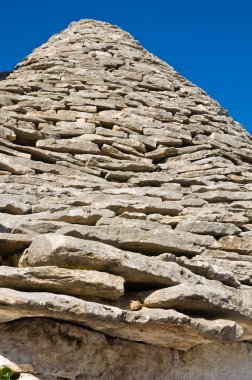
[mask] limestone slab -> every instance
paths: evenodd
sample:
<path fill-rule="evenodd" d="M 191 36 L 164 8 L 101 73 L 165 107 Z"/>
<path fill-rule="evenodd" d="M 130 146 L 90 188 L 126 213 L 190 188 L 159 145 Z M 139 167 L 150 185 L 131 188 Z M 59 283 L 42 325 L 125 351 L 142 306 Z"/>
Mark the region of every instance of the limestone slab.
<path fill-rule="evenodd" d="M 124 228 L 116 227 L 112 228 L 103 226 L 89 227 L 84 227 L 74 226 L 72 227 L 67 227 L 59 230 L 59 233 L 70 236 L 86 239 L 91 239 L 99 241 L 119 247 L 119 248 L 141 252 L 147 255 L 153 255 L 168 252 L 176 254 L 184 254 L 192 256 L 199 253 L 203 252 L 205 248 L 210 247 L 219 248 L 220 246 L 214 238 L 206 235 L 204 236 L 181 231 L 172 231 L 168 230 L 164 232 L 157 229 L 150 231 L 143 231 L 139 229 L 131 228 Z"/>
<path fill-rule="evenodd" d="M 58 152 L 78 154 L 87 153 L 94 154 L 98 154 L 100 151 L 98 145 L 89 141 L 85 141 L 81 142 L 74 140 L 75 138 L 71 139 L 57 140 L 52 139 L 44 140 L 39 140 L 36 144 L 36 146 L 42 149 L 46 149 Z"/>
<path fill-rule="evenodd" d="M 124 311 L 114 307 L 104 306 L 98 303 L 81 300 L 70 296 L 47 293 L 27 293 L 5 288 L 0 288 L 0 300 L 1 304 L 0 317 L 1 323 L 8 322 L 27 317 L 46 317 L 74 323 L 99 331 L 113 337 L 118 337 L 129 340 L 144 342 L 149 344 L 186 350 L 198 344 L 208 343 L 221 340 L 228 342 L 234 342 L 241 338 L 244 330 L 234 322 L 228 320 L 218 319 L 212 321 L 201 318 L 193 318 L 177 312 L 173 310 L 151 309 L 146 309 L 141 311 L 135 312 Z M 20 305 L 18 309 L 14 308 L 16 304 Z M 180 339 L 183 334 L 183 341 Z"/>
<path fill-rule="evenodd" d="M 5 266 L 0 266 L 0 282 L 2 287 L 10 288 L 18 290 L 29 291 L 45 291 L 52 292 L 80 297 L 97 297 L 101 298 L 114 299 L 118 298 L 124 294 L 124 280 L 122 277 L 116 276 L 106 273 L 89 270 L 73 270 L 63 269 L 56 266 L 49 266 L 25 268 L 13 268 Z"/>
<path fill-rule="evenodd" d="M 46 235 L 37 236 L 34 241 L 21 257 L 19 264 L 22 267 L 34 267 L 41 266 L 56 265 L 63 268 L 84 269 L 89 269 L 102 271 L 121 276 L 128 282 L 138 284 L 139 287 L 143 286 L 151 287 L 159 285 L 170 285 L 180 283 L 186 281 L 194 283 L 200 281 L 199 277 L 195 275 L 189 270 L 182 268 L 177 263 L 165 263 L 155 258 L 146 257 L 138 253 L 121 250 L 106 244 L 89 240 L 84 240 L 57 234 L 44 234 Z"/>

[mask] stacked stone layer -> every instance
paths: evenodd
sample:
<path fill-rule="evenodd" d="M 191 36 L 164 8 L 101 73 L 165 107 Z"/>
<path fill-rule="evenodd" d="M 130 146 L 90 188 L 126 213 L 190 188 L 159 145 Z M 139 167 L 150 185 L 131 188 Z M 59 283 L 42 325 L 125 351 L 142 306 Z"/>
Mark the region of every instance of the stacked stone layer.
<path fill-rule="evenodd" d="M 0 321 L 7 338 L 10 333 L 8 326 L 13 324 L 20 333 L 27 334 L 26 318 L 31 318 L 31 326 L 41 325 L 41 340 L 48 344 L 44 334 L 45 325 L 60 340 L 64 327 L 70 337 L 69 323 L 78 325 L 72 339 L 76 341 L 77 333 L 95 345 L 101 339 L 119 338 L 140 343 L 118 341 L 131 356 L 143 342 L 149 344 L 145 355 L 152 355 L 152 368 L 156 368 L 157 355 L 168 358 L 168 349 L 191 351 L 207 343 L 217 351 L 242 350 L 242 363 L 246 361 L 251 352 L 252 328 L 251 320 L 252 312 L 252 150 L 251 137 L 242 126 L 231 119 L 223 108 L 203 91 L 185 79 L 165 63 L 146 51 L 127 33 L 109 24 L 84 19 L 56 35 L 26 58 L 10 75 L 0 82 Z M 26 352 L 19 360 L 12 344 L 1 350 L 4 358 L 7 351 L 24 379 L 33 378 L 24 372 L 38 374 L 39 378 L 68 379 L 107 378 L 112 365 L 115 379 L 121 376 L 115 360 L 97 375 L 87 361 L 63 373 L 51 364 L 45 370 L 34 360 L 30 368 L 26 367 Z M 160 373 L 156 370 L 157 379 L 179 376 L 167 367 Z M 238 365 L 235 375 L 249 380 L 249 364 L 242 373 Z M 127 375 L 129 379 L 143 378 L 143 370 L 132 376 L 133 366 Z M 50 319 L 58 320 L 57 327 L 51 325 Z M 97 331 L 93 337 L 85 328 Z M 31 334 L 31 346 L 37 343 Z M 84 371 L 84 366 L 91 368 L 89 374 Z M 95 352 L 96 360 L 105 365 Z M 151 371 L 146 378 L 155 378 Z M 190 376 L 197 378 L 194 371 Z"/>

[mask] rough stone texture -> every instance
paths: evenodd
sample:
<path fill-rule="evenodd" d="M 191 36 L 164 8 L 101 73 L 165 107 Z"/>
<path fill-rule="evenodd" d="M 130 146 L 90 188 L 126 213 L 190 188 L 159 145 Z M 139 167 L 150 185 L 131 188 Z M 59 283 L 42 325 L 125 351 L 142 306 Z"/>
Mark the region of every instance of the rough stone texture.
<path fill-rule="evenodd" d="M 33 320 L 25 319 L 20 322 L 16 321 L 2 327 L 0 334 L 1 343 L 0 352 L 0 363 L 6 363 L 18 373 L 22 373 L 21 380 L 42 380 L 77 379 L 81 380 L 92 379 L 114 380 L 122 378 L 138 380 L 147 379 L 160 380 L 203 380 L 212 380 L 216 379 L 231 380 L 241 379 L 246 380 L 251 380 L 251 358 L 252 352 L 250 343 L 211 343 L 197 346 L 187 351 L 182 351 L 121 340 L 114 338 L 107 338 L 103 334 L 65 323 L 38 318 Z M 64 363 L 62 366 L 62 357 L 58 352 L 64 352 Z M 3 360 L 4 355 L 9 358 L 8 362 Z M 27 375 L 30 371 L 35 375 Z"/>
<path fill-rule="evenodd" d="M 169 309 L 175 308 L 184 312 L 191 312 L 192 309 L 195 313 L 201 313 L 205 315 L 225 316 L 226 312 L 230 317 L 232 314 L 232 319 L 239 320 L 240 322 L 248 320 L 248 324 L 247 328 L 252 331 L 249 321 L 251 318 L 252 306 L 251 302 L 252 300 L 246 292 L 235 292 L 219 285 L 215 286 L 203 285 L 199 284 L 193 285 L 184 283 L 179 285 L 166 288 L 155 291 L 148 296 L 144 301 L 144 306 L 149 307 Z M 252 335 L 248 337 L 251 339 Z"/>
<path fill-rule="evenodd" d="M 106 273 L 89 270 L 68 270 L 56 267 L 50 266 L 30 268 L 16 268 L 1 266 L 0 269 L 0 282 L 2 287 L 32 291 L 51 291 L 57 293 L 65 294 L 82 297 L 98 297 L 110 299 L 114 299 L 118 298 L 124 294 L 124 280 L 122 277 L 116 276 Z"/>
<path fill-rule="evenodd" d="M 0 73 L 0 343 L 0 365 L 10 365 L 24 380 L 141 379 L 250 380 L 252 371 L 251 358 L 252 325 L 251 321 L 252 247 L 252 151 L 251 136 L 214 100 L 179 74 L 171 67 L 143 49 L 128 33 L 106 23 L 83 19 L 52 38 L 26 58 L 10 73 Z"/>
<path fill-rule="evenodd" d="M 19 262 L 19 266 L 23 267 L 54 266 L 58 265 L 60 267 L 74 269 L 92 269 L 109 272 L 123 277 L 129 284 L 136 283 L 138 287 L 145 286 L 150 287 L 170 285 L 186 282 L 191 283 L 196 283 L 200 281 L 200 278 L 189 270 L 185 269 L 174 263 L 162 263 L 159 259 L 152 257 L 147 257 L 141 254 L 133 252 L 120 250 L 109 245 L 88 240 L 83 240 L 56 234 L 46 234 L 37 238 L 23 254 Z"/>

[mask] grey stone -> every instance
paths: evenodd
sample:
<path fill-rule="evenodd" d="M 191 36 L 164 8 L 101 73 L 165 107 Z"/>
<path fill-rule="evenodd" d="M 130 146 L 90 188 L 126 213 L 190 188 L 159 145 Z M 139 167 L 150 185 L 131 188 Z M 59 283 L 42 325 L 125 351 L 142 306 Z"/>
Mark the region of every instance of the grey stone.
<path fill-rule="evenodd" d="M 154 345 L 176 348 L 182 350 L 187 350 L 198 344 L 220 341 L 220 335 L 225 342 L 234 342 L 241 338 L 244 330 L 234 322 L 228 320 L 218 319 L 213 321 L 200 318 L 189 317 L 173 310 L 147 309 L 136 312 L 123 311 L 116 307 L 104 306 L 98 303 L 85 301 L 69 296 L 50 293 L 31 293 L 21 292 L 10 289 L 2 288 L 0 291 L 0 301 L 1 303 L 0 318 L 1 323 L 9 322 L 17 319 L 24 318 L 28 315 L 31 317 L 46 317 L 79 324 L 92 329 L 96 329 L 108 335 L 120 337 L 124 339 L 143 342 Z M 17 303 L 19 304 L 19 309 L 14 309 Z M 185 339 L 181 341 L 181 333 Z"/>
<path fill-rule="evenodd" d="M 156 255 L 166 252 L 170 252 L 176 254 L 180 254 L 184 253 L 191 256 L 203 252 L 205 248 L 210 247 L 220 248 L 220 246 L 213 237 L 193 234 L 181 231 L 166 231 L 155 229 L 151 231 L 144 231 L 134 228 L 127 228 L 100 226 L 93 227 L 85 226 L 73 226 L 71 227 L 66 227 L 59 230 L 60 234 L 86 239 L 91 239 L 107 243 L 123 249 L 135 250 L 143 253 L 147 255 Z"/>
<path fill-rule="evenodd" d="M 247 201 L 252 200 L 252 193 L 250 192 L 243 192 L 225 191 L 210 191 L 212 192 L 208 192 L 201 194 L 201 198 L 202 197 L 209 202 L 222 202 L 241 201 Z"/>
<path fill-rule="evenodd" d="M 185 231 L 198 234 L 210 234 L 214 236 L 222 236 L 236 234 L 240 233 L 241 231 L 239 228 L 234 225 L 230 223 L 209 222 L 205 221 L 204 222 L 195 220 L 186 220 L 186 219 L 177 224 L 176 230 Z"/>
<path fill-rule="evenodd" d="M 11 159 L 7 156 L 3 154 L 0 153 L 0 169 L 15 174 L 23 175 L 22 174 L 34 173 L 34 170 L 30 169 L 31 168 L 18 164 L 19 160 L 14 161 L 13 158 Z"/>
<path fill-rule="evenodd" d="M 85 143 L 74 140 L 76 138 L 74 138 L 67 140 L 68 139 L 60 140 L 49 139 L 47 140 L 39 140 L 36 145 L 38 147 L 43 149 L 47 149 L 58 152 L 69 153 L 85 153 L 98 154 L 100 151 L 97 144 L 95 144 L 89 141 L 85 142 Z"/>
<path fill-rule="evenodd" d="M 83 134 L 90 134 L 95 133 L 95 125 L 91 123 L 88 123 L 84 121 L 74 122 L 68 122 L 62 121 L 57 123 L 56 126 L 52 125 L 46 125 L 39 130 L 43 133 L 52 133 L 56 135 L 58 135 L 62 137 L 69 137 L 67 138 L 73 137 L 80 136 Z M 43 124 L 40 125 L 43 126 Z"/>
<path fill-rule="evenodd" d="M 138 172 L 151 172 L 155 170 L 155 166 L 152 164 L 147 163 L 139 161 L 131 160 L 117 160 L 110 157 L 94 156 L 91 157 L 91 158 L 87 160 L 87 166 L 93 167 L 97 167 L 102 169 L 111 170 L 129 171 Z M 81 155 L 76 155 L 76 158 L 81 159 Z"/>
<path fill-rule="evenodd" d="M 5 212 L 11 214 L 17 215 L 18 214 L 26 214 L 31 213 L 31 206 L 30 204 L 21 202 L 18 198 L 12 196 L 11 198 L 9 194 L 3 195 L 5 194 L 1 194 L 0 197 L 0 212 Z"/>
<path fill-rule="evenodd" d="M 145 298 L 144 302 L 144 306 L 154 308 L 160 308 L 171 309 L 175 308 L 180 311 L 196 315 L 200 313 L 221 318 L 228 315 L 237 321 L 241 321 L 246 327 L 248 335 L 252 334 L 252 328 L 251 321 L 252 315 L 251 310 L 251 294 L 248 293 L 247 295 L 245 291 L 233 291 L 226 287 L 218 285 L 203 285 L 199 284 L 193 285 L 184 283 L 179 285 L 155 291 Z"/>
<path fill-rule="evenodd" d="M 144 284 L 149 287 L 159 285 L 168 285 L 180 283 L 186 280 L 194 283 L 199 281 L 198 276 L 174 263 L 164 263 L 157 259 L 153 258 L 147 258 L 143 255 L 136 253 L 122 250 L 103 243 L 87 240 L 83 240 L 61 235 L 53 234 L 46 234 L 35 239 L 34 241 L 21 257 L 20 262 L 20 267 L 56 265 L 60 267 L 80 269 L 91 269 L 103 271 L 124 277 L 127 282 L 139 284 Z"/>
<path fill-rule="evenodd" d="M 94 270 L 71 270 L 59 268 L 56 266 L 47 266 L 31 268 L 12 268 L 4 266 L 0 266 L 0 282 L 2 287 L 10 288 L 19 290 L 30 291 L 46 291 L 75 296 L 80 297 L 97 297 L 111 299 L 116 299 L 124 294 L 124 282 L 123 278 L 106 273 L 93 271 Z"/>
<path fill-rule="evenodd" d="M 196 256 L 191 259 L 184 257 L 177 257 L 172 254 L 163 254 L 157 257 L 163 260 L 168 262 L 172 261 L 177 263 L 182 266 L 187 268 L 196 274 L 206 277 L 207 279 L 220 281 L 222 283 L 232 287 L 239 288 L 241 284 L 240 283 L 236 274 L 233 270 L 228 270 L 218 265 L 213 265 L 209 263 L 205 256 L 206 250 L 202 255 Z"/>
<path fill-rule="evenodd" d="M 100 218 L 105 217 L 112 217 L 115 215 L 113 211 L 107 210 L 98 210 L 82 207 L 78 207 L 80 208 L 75 207 L 75 208 L 68 209 L 61 211 L 52 212 L 50 213 L 38 214 L 37 219 L 49 221 L 64 222 L 71 224 L 88 225 L 95 225 Z"/>
<path fill-rule="evenodd" d="M 8 140 L 9 141 L 15 141 L 16 137 L 16 134 L 10 129 L 6 127 L 0 126 L 0 136 L 1 140 L 3 138 Z"/>

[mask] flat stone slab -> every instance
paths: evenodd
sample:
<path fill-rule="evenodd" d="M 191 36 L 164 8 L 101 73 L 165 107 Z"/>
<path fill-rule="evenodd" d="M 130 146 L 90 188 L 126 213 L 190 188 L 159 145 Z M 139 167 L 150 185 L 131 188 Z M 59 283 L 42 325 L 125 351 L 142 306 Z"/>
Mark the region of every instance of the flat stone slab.
<path fill-rule="evenodd" d="M 163 289 L 158 290 L 149 295 L 144 301 L 144 306 L 167 309 L 171 309 L 175 308 L 183 312 L 187 312 L 197 314 L 199 313 L 204 315 L 219 317 L 231 316 L 237 320 L 247 320 L 247 324 L 250 325 L 250 329 L 252 334 L 252 300 L 251 296 L 248 292 L 240 290 L 233 290 L 217 283 L 212 282 L 207 285 L 197 284 L 183 284 Z"/>
<path fill-rule="evenodd" d="M 150 172 L 155 171 L 156 167 L 151 163 L 145 162 L 141 162 L 141 160 L 135 161 L 137 160 L 122 160 L 114 159 L 110 157 L 98 156 L 92 156 L 91 158 L 87 160 L 87 166 L 92 167 L 96 167 L 110 171 L 114 171 L 118 170 L 122 171 L 145 172 Z M 76 155 L 75 157 L 78 159 L 82 160 L 82 155 Z"/>
<path fill-rule="evenodd" d="M 210 202 L 224 202 L 243 201 L 248 201 L 252 200 L 252 193 L 250 192 L 244 192 L 226 191 L 212 191 L 201 194 L 201 195 L 204 199 Z"/>
<path fill-rule="evenodd" d="M 39 213 L 37 215 L 37 220 L 43 220 L 59 222 L 65 222 L 70 224 L 89 225 L 94 225 L 103 217 L 111 218 L 115 215 L 113 211 L 104 209 L 96 210 L 94 208 L 84 207 L 74 207 L 64 210 L 60 211 L 52 212 Z"/>
<path fill-rule="evenodd" d="M 84 121 L 83 122 L 79 121 L 78 123 L 76 122 L 71 122 L 61 121 L 56 124 L 56 126 L 54 125 L 45 125 L 44 127 L 42 123 L 41 126 L 43 126 L 40 130 L 40 132 L 45 133 L 52 133 L 61 137 L 68 138 L 79 136 L 83 134 L 87 134 L 94 133 L 95 131 L 95 125 L 91 123 L 88 123 Z"/>
<path fill-rule="evenodd" d="M 2 287 L 10 288 L 19 290 L 30 291 L 45 291 L 81 297 L 95 297 L 109 299 L 113 300 L 118 298 L 124 294 L 124 279 L 121 277 L 102 272 L 99 272 L 91 270 L 75 270 L 63 269 L 56 266 L 50 266 L 23 268 L 17 268 L 4 266 L 0 266 L 0 282 Z"/>
<path fill-rule="evenodd" d="M 219 242 L 221 246 L 224 250 L 231 251 L 236 251 L 240 253 L 240 254 L 251 255 L 252 253 L 252 236 L 244 237 L 229 236 L 225 236 L 220 239 Z"/>
<path fill-rule="evenodd" d="M 134 212 L 141 212 L 147 214 L 154 214 L 168 215 L 175 216 L 179 214 L 183 211 L 183 207 L 180 201 L 172 200 L 173 201 L 166 200 L 162 201 L 162 200 L 158 195 L 158 190 L 157 193 L 157 197 L 145 196 L 141 190 L 132 188 L 130 193 L 125 192 L 115 188 L 111 190 L 112 194 L 106 193 L 106 190 L 104 193 L 98 192 L 86 192 L 84 196 L 79 195 L 78 199 L 69 200 L 69 205 L 75 205 L 76 201 L 80 205 L 86 206 L 87 205 L 92 205 L 92 208 L 99 209 L 108 209 L 116 212 L 119 214 L 125 211 Z"/>
<path fill-rule="evenodd" d="M 106 272 L 121 276 L 128 282 L 147 287 L 160 286 L 168 286 L 184 282 L 196 283 L 200 280 L 199 276 L 195 275 L 189 270 L 181 267 L 175 263 L 168 263 L 133 252 L 124 251 L 106 244 L 89 240 L 84 240 L 62 235 L 54 234 L 47 234 L 36 237 L 31 245 L 22 256 L 19 263 L 21 267 L 54 266 L 56 265 L 63 268 L 97 270 Z"/>
<path fill-rule="evenodd" d="M 213 237 L 198 235 L 182 231 L 173 231 L 169 230 L 165 231 L 158 229 L 154 229 L 151 231 L 144 231 L 136 228 L 99 226 L 74 226 L 70 227 L 65 227 L 59 230 L 58 233 L 79 238 L 96 240 L 102 242 L 113 245 L 119 248 L 129 250 L 135 250 L 143 253 L 147 255 L 156 255 L 168 252 L 176 254 L 184 254 L 192 256 L 203 252 L 205 248 L 210 247 L 215 248 L 219 248 L 220 246 Z"/>
<path fill-rule="evenodd" d="M 228 235 L 237 234 L 242 231 L 241 230 L 241 229 L 230 223 L 211 222 L 203 221 L 205 222 L 194 220 L 186 220 L 186 219 L 182 221 L 177 225 L 176 230 L 185 231 L 198 234 L 218 236 L 223 236 Z"/>
<path fill-rule="evenodd" d="M 150 309 L 145 309 L 135 312 L 125 311 L 115 307 L 105 306 L 94 302 L 90 302 L 75 298 L 70 296 L 39 292 L 40 293 L 22 292 L 10 289 L 0 288 L 0 301 L 1 305 L 0 314 L 0 322 L 4 323 L 27 317 L 46 317 L 76 323 L 103 333 L 109 336 L 118 337 L 129 340 L 144 342 L 149 344 L 180 349 L 181 350 L 187 350 L 196 345 L 206 343 L 217 341 L 233 342 L 241 339 L 243 333 L 243 329 L 233 321 L 218 319 L 213 321 L 200 318 L 193 318 L 185 315 L 174 310 Z"/>
<path fill-rule="evenodd" d="M 52 139 L 40 140 L 36 143 L 36 147 L 43 149 L 46 149 L 51 150 L 57 152 L 68 153 L 79 154 L 86 153 L 95 154 L 99 154 L 100 152 L 98 145 L 94 143 L 89 141 L 85 141 L 79 142 L 77 138 L 74 138 L 70 139 L 56 140 Z"/>
<path fill-rule="evenodd" d="M 34 173 L 34 170 L 19 163 L 19 158 L 14 158 L 1 153 L 0 154 L 0 170 L 1 170 L 15 174 L 21 175 Z"/>
<path fill-rule="evenodd" d="M 241 284 L 236 274 L 229 270 L 227 270 L 221 266 L 215 265 L 211 265 L 208 261 L 206 257 L 199 255 L 189 259 L 186 256 L 178 257 L 172 254 L 167 254 L 165 253 L 158 256 L 159 259 L 170 262 L 171 261 L 175 262 L 182 266 L 187 268 L 192 271 L 196 274 L 203 276 L 207 279 L 219 281 L 224 284 L 235 288 L 239 288 Z M 217 252 L 216 250 L 212 252 Z"/>

